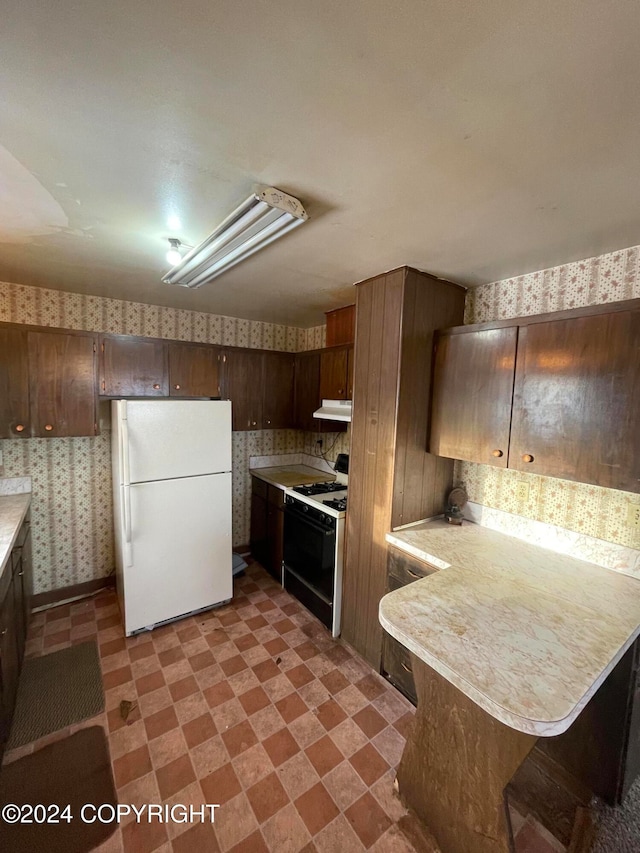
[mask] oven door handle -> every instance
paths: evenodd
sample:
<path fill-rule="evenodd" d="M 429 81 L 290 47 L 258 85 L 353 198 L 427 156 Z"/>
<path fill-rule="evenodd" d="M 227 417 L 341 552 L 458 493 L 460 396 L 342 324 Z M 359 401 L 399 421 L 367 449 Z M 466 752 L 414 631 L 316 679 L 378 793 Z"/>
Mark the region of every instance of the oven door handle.
<path fill-rule="evenodd" d="M 325 535 L 335 535 L 335 530 L 333 527 L 329 528 L 323 526 L 314 521 L 304 514 L 285 504 L 284 511 L 286 515 L 304 522 L 304 523 Z"/>

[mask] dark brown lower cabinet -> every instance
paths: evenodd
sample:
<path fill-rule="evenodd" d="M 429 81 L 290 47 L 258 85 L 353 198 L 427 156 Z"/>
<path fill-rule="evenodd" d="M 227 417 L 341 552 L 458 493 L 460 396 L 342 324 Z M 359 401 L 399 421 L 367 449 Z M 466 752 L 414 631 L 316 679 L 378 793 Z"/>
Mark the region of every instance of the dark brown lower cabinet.
<path fill-rule="evenodd" d="M 29 516 L 27 516 L 21 528 L 17 541 L 0 578 L 0 759 L 10 731 L 17 693 L 18 681 L 24 655 L 26 637 L 31 606 L 32 588 L 32 578 Z"/>
<path fill-rule="evenodd" d="M 284 501 L 284 493 L 282 489 L 271 485 L 256 477 L 252 477 L 251 520 L 251 539 L 250 544 L 252 556 L 281 584 L 282 578 L 283 541 Z"/>
<path fill-rule="evenodd" d="M 407 648 L 385 632 L 383 642 L 382 668 L 384 676 L 414 704 L 418 704 L 412 669 L 410 653 Z M 387 591 L 392 591 L 434 573 L 437 569 L 422 561 L 390 546 L 388 550 L 387 566 L 388 574 Z"/>
<path fill-rule="evenodd" d="M 535 750 L 542 751 L 583 783 L 593 792 L 612 805 L 622 802 L 640 771 L 640 681 L 638 675 L 640 659 L 640 641 L 636 641 L 623 657 L 569 729 L 559 736 L 539 739 Z"/>

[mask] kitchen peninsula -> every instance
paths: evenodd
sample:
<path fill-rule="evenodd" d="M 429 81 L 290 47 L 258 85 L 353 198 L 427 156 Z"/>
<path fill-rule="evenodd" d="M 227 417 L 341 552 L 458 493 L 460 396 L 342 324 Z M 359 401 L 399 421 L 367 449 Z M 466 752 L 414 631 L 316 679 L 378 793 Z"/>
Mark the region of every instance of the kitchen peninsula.
<path fill-rule="evenodd" d="M 418 698 L 417 720 L 406 746 L 398 772 L 400 793 L 431 830 L 444 853 L 495 853 L 509 850 L 510 835 L 503 791 L 538 739 L 566 732 L 640 633 L 640 586 L 637 579 L 544 549 L 471 523 L 454 528 L 439 520 L 387 535 L 390 545 L 444 569 L 386 595 L 380 603 L 380 622 L 387 632 L 410 651 Z"/>

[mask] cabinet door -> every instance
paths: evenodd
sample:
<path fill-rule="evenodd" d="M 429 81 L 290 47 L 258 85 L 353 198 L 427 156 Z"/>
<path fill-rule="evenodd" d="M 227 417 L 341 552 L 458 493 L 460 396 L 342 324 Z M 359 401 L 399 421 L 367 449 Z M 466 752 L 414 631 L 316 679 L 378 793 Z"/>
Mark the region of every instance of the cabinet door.
<path fill-rule="evenodd" d="M 326 350 L 321 353 L 320 368 L 320 393 L 321 399 L 347 399 L 347 348 L 332 350 Z"/>
<path fill-rule="evenodd" d="M 24 617 L 25 633 L 28 629 L 31 615 L 33 592 L 33 572 L 32 545 L 30 515 L 30 511 L 23 523 L 22 530 L 24 534 L 22 547 L 21 560 L 22 584 L 22 596 Z"/>
<path fill-rule="evenodd" d="M 437 342 L 435 355 L 429 451 L 436 455 L 502 467 L 507 466 L 518 327 L 514 327 L 440 336 Z"/>
<path fill-rule="evenodd" d="M 8 736 L 15 703 L 20 663 L 17 644 L 13 586 L 10 584 L 0 602 L 0 681 L 1 689 L 0 730 L 0 741 L 4 742 Z"/>
<path fill-rule="evenodd" d="M 169 346 L 169 377 L 170 395 L 177 397 L 220 397 L 219 368 L 220 349 L 213 346 L 171 342 Z"/>
<path fill-rule="evenodd" d="M 96 380 L 96 342 L 92 336 L 43 332 L 28 332 L 31 417 L 33 436 L 58 437 L 95 435 L 97 431 Z"/>
<path fill-rule="evenodd" d="M 263 354 L 263 387 L 262 428 L 267 429 L 284 429 L 293 427 L 294 368 L 294 356 L 286 353 L 272 352 Z"/>
<path fill-rule="evenodd" d="M 355 310 L 356 306 L 354 304 L 328 312 L 326 312 L 326 344 L 328 347 L 336 345 L 353 343 L 355 338 L 355 324 L 356 314 Z"/>
<path fill-rule="evenodd" d="M 268 504 L 267 493 L 268 487 L 266 483 L 258 478 L 252 476 L 251 514 L 250 547 L 252 555 L 264 567 L 268 561 L 268 541 L 267 520 Z"/>
<path fill-rule="evenodd" d="M 0 439 L 16 437 L 30 437 L 30 432 L 28 360 L 27 331 L 0 327 Z"/>
<path fill-rule="evenodd" d="M 265 567 L 278 583 L 282 584 L 283 539 L 284 515 L 283 510 L 269 504 L 267 511 L 268 555 L 267 563 Z"/>
<path fill-rule="evenodd" d="M 225 354 L 226 359 L 225 368 L 225 398 L 232 401 L 232 430 L 237 431 L 260 429 L 262 424 L 262 353 L 258 351 L 227 350 Z"/>
<path fill-rule="evenodd" d="M 169 396 L 167 344 L 161 341 L 147 340 L 126 336 L 104 336 L 101 347 L 101 370 L 100 393 L 105 396 L 116 397 L 152 397 L 156 396 L 163 397 Z"/>
<path fill-rule="evenodd" d="M 538 323 L 520 328 L 509 463 L 510 468 L 627 491 L 640 492 L 640 319 L 640 311 L 620 312 Z"/>
<path fill-rule="evenodd" d="M 12 584 L 14 604 L 14 614 L 16 638 L 16 642 L 19 665 L 22 660 L 25 646 L 27 627 L 24 608 L 24 589 L 23 584 L 24 576 L 22 566 L 22 548 L 15 548 L 12 554 L 12 567 L 13 575 Z"/>
<path fill-rule="evenodd" d="M 295 428 L 307 431 L 317 430 L 317 426 L 320 422 L 313 418 L 313 413 L 320 406 L 320 354 L 317 352 L 303 353 L 295 355 L 294 419 Z"/>
<path fill-rule="evenodd" d="M 353 400 L 353 391 L 354 369 L 354 347 L 350 347 L 347 351 L 347 400 Z"/>

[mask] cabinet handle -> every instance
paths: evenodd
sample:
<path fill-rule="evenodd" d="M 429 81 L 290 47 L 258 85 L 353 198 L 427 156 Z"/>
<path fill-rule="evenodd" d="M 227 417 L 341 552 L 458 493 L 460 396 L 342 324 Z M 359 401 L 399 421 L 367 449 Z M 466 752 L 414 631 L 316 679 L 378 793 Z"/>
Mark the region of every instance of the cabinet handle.
<path fill-rule="evenodd" d="M 16 432 L 20 432 L 24 431 L 25 427 L 23 424 L 17 424 L 15 428 Z"/>
<path fill-rule="evenodd" d="M 24 571 L 22 571 L 18 573 L 19 578 L 24 576 Z"/>
<path fill-rule="evenodd" d="M 252 421 L 252 426 L 256 426 L 257 424 L 257 422 L 256 421 Z"/>
<path fill-rule="evenodd" d="M 421 574 L 414 572 L 407 568 L 406 570 L 408 574 L 412 577 L 416 579 L 421 579 L 423 576 Z"/>
<path fill-rule="evenodd" d="M 526 463 L 530 463 L 534 461 L 534 459 L 533 455 L 528 454 L 524 454 L 522 457 L 522 461 Z"/>
<path fill-rule="evenodd" d="M 181 387 L 180 384 L 175 384 L 174 387 L 175 390 L 180 390 Z"/>
<path fill-rule="evenodd" d="M 45 426 L 45 430 L 48 431 L 52 431 L 53 429 L 53 425 L 49 424 L 46 424 Z"/>
<path fill-rule="evenodd" d="M 400 664 L 403 669 L 409 674 L 412 674 L 412 669 L 408 665 L 401 661 Z"/>
<path fill-rule="evenodd" d="M 338 393 L 341 394 L 345 393 L 344 392 L 344 389 L 340 388 L 339 390 L 338 388 Z"/>
<path fill-rule="evenodd" d="M 499 458 L 503 456 L 503 451 L 499 450 L 500 449 L 496 449 L 492 451 L 492 456 L 496 458 Z"/>
<path fill-rule="evenodd" d="M 5 628 L 1 631 L 0 632 L 0 638 L 5 636 L 7 632 L 7 630 L 9 629 Z"/>
<path fill-rule="evenodd" d="M 271 420 L 267 420 L 266 422 L 268 426 L 269 425 L 271 424 Z"/>
<path fill-rule="evenodd" d="M 153 384 L 153 388 L 154 390 L 158 390 L 160 389 L 160 385 L 156 383 L 157 384 Z"/>

